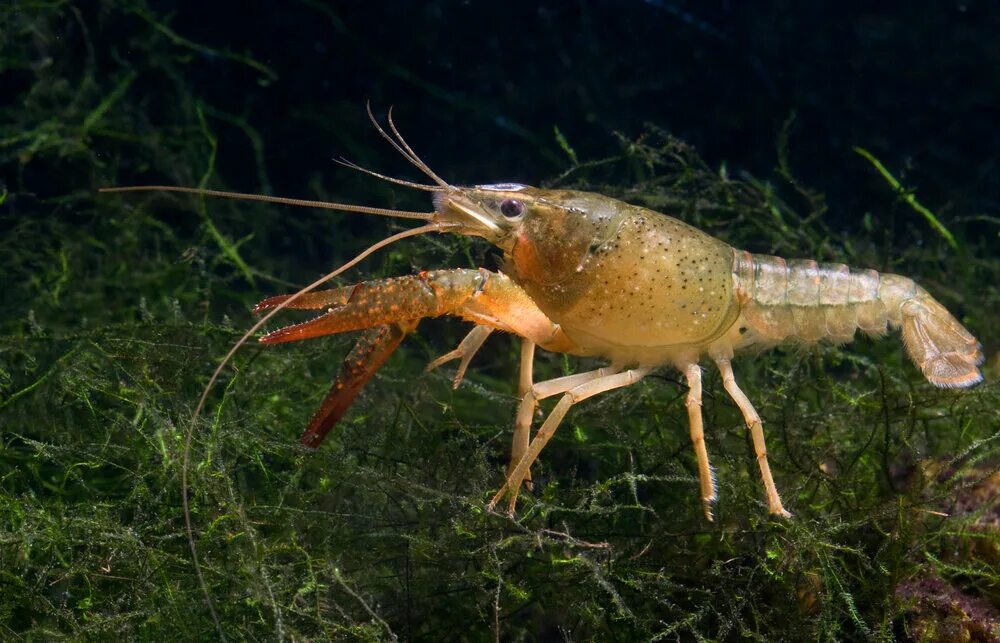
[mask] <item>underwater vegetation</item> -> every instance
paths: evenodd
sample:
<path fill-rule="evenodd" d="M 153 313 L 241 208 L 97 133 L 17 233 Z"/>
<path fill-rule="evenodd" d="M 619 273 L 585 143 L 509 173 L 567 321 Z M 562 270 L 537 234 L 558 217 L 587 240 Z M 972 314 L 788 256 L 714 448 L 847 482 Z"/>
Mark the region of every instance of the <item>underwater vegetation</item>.
<path fill-rule="evenodd" d="M 352 336 L 239 351 L 194 429 L 187 473 L 202 581 L 192 563 L 180 498 L 187 423 L 213 367 L 252 321 L 249 309 L 264 296 L 291 291 L 398 228 L 358 216 L 163 194 L 97 196 L 99 186 L 154 183 L 259 191 L 412 209 L 426 209 L 425 195 L 331 168 L 329 148 L 379 172 L 406 172 L 364 122 L 364 98 L 390 101 L 391 87 L 323 101 L 285 88 L 295 66 L 244 31 L 220 39 L 144 2 L 18 3 L 3 9 L 0 37 L 0 286 L 0 631 L 3 639 L 106 638 L 409 640 L 691 640 L 993 640 L 1000 636 L 1000 327 L 1000 225 L 990 201 L 915 187 L 903 150 L 865 139 L 838 161 L 859 185 L 845 197 L 841 178 L 821 179 L 796 141 L 810 134 L 802 118 L 780 113 L 768 147 L 743 157 L 705 152 L 659 124 L 587 128 L 533 124 L 526 131 L 499 108 L 426 80 L 405 50 L 372 53 L 334 5 L 296 4 L 274 27 L 294 31 L 313 20 L 350 43 L 350 51 L 437 108 L 396 112 L 404 134 L 436 171 L 456 182 L 468 178 L 445 142 L 497 122 L 513 139 L 474 166 L 484 182 L 517 178 L 540 185 L 590 189 L 671 214 L 741 249 L 880 269 L 913 277 L 951 310 L 984 343 L 985 382 L 967 391 L 936 390 L 907 359 L 897 337 L 736 358 L 737 376 L 765 422 L 771 466 L 792 520 L 767 518 L 752 444 L 717 375 L 706 370 L 704 416 L 721 492 L 714 524 L 703 519 L 680 374 L 669 370 L 577 406 L 542 455 L 515 519 L 483 510 L 503 480 L 514 410 L 518 346 L 512 339 L 492 336 L 459 389 L 451 389 L 451 367 L 424 375 L 426 362 L 456 346 L 468 327 L 452 320 L 427 321 L 387 363 L 318 451 L 303 449 L 296 440 L 354 341 Z M 440 267 L 496 267 L 496 252 L 471 239 L 436 237 L 399 243 L 366 262 L 340 283 Z M 594 368 L 594 361 L 541 353 L 536 379 Z M 446 137 L 424 129 L 440 113 L 479 114 L 478 126 L 453 123 Z M 310 123 L 326 144 L 291 135 L 293 122 Z M 845 221 L 836 211 L 861 201 L 860 215 Z M 988 178 L 966 182 L 992 195 Z M 989 164 L 965 172 L 990 177 Z M 594 56 L 590 73 L 606 75 Z"/>

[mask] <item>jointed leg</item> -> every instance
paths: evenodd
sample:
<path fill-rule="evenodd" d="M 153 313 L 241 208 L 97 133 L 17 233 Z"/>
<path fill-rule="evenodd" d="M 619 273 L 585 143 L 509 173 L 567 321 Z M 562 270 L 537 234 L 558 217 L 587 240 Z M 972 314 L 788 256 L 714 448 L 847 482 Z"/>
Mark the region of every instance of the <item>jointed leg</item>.
<path fill-rule="evenodd" d="M 715 478 L 709 462 L 704 436 L 702 413 L 702 387 L 700 366 L 696 363 L 692 363 L 684 367 L 684 373 L 688 383 L 689 391 L 686 399 L 691 439 L 694 446 L 698 466 L 700 490 L 704 513 L 707 520 L 713 521 L 712 506 L 717 497 Z"/>
<path fill-rule="evenodd" d="M 739 408 L 750 431 L 762 478 L 765 488 L 770 513 L 790 518 L 790 513 L 784 509 L 769 468 L 766 455 L 766 449 L 761 420 L 749 400 L 736 383 L 731 364 L 728 358 L 716 358 L 716 363 L 722 376 L 725 389 Z"/>
<path fill-rule="evenodd" d="M 477 325 L 466 335 L 457 348 L 435 359 L 427 365 L 425 372 L 428 372 L 449 361 L 456 359 L 461 359 L 453 380 L 453 387 L 457 389 L 463 378 L 469 364 L 474 356 L 494 329 L 487 326 Z"/>
<path fill-rule="evenodd" d="M 488 504 L 488 509 L 492 509 L 505 495 L 509 494 L 508 513 L 513 513 L 520 486 L 526 473 L 550 439 L 570 408 L 576 403 L 603 392 L 630 385 L 646 375 L 650 369 L 627 370 L 623 373 L 603 374 L 601 370 L 549 381 L 533 387 L 533 392 L 544 391 L 546 384 L 554 385 L 562 379 L 561 386 L 570 381 L 575 383 L 582 378 L 583 382 L 569 389 L 548 416 L 518 464 L 508 476 L 506 482 Z M 522 406 L 530 398 L 526 396 Z M 559 389 L 557 385 L 549 388 Z"/>
<path fill-rule="evenodd" d="M 530 428 L 537 402 L 533 396 L 529 398 L 533 384 L 533 362 L 535 347 L 534 342 L 524 339 L 521 346 L 520 365 L 518 388 L 518 396 L 522 401 L 519 405 L 515 420 L 510 460 L 508 467 L 508 474 L 512 471 L 528 449 L 530 438 Z M 531 482 L 530 470 L 525 473 L 525 482 Z"/>
<path fill-rule="evenodd" d="M 535 343 L 528 339 L 523 339 L 521 346 L 519 370 L 518 393 L 518 398 L 522 398 L 532 389 L 533 383 L 533 364 L 535 349 Z"/>
<path fill-rule="evenodd" d="M 530 384 L 532 369 L 530 363 L 525 371 L 525 362 L 526 356 L 524 343 L 522 349 L 521 381 L 519 383 L 519 390 L 526 390 L 521 397 L 516 416 L 511 458 L 508 468 L 508 477 L 513 472 L 529 448 L 530 429 L 538 401 L 554 395 L 565 393 L 571 389 L 598 378 L 618 372 L 617 368 L 607 367 L 584 373 L 556 378 L 535 384 Z M 530 470 L 524 476 L 524 480 L 530 480 Z"/>
<path fill-rule="evenodd" d="M 537 401 L 533 396 L 528 403 L 524 401 L 532 388 L 533 380 L 533 358 L 536 344 L 529 339 L 522 339 L 517 396 L 522 402 L 516 417 L 508 472 L 512 471 L 528 448 L 530 437 L 530 427 Z M 454 380 L 454 388 L 458 387 L 472 358 L 494 329 L 487 326 L 477 325 L 462 341 L 456 349 L 435 359 L 425 369 L 430 371 L 444 363 L 456 359 L 461 359 Z M 530 469 L 525 478 L 525 482 L 531 482 Z"/>

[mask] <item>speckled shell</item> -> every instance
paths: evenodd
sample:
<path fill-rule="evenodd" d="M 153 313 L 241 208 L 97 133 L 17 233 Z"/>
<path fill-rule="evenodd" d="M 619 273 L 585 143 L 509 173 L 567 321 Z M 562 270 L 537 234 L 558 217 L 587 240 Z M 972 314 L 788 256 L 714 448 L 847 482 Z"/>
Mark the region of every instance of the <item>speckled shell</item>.
<path fill-rule="evenodd" d="M 733 251 L 730 246 L 676 219 L 640 207 L 601 197 L 602 215 L 578 202 L 575 215 L 539 217 L 537 225 L 527 224 L 521 229 L 530 252 L 513 251 L 513 266 L 524 289 L 579 347 L 581 353 L 602 355 L 619 361 L 655 364 L 670 360 L 673 355 L 689 348 L 699 351 L 723 334 L 737 320 L 740 308 L 733 291 Z M 545 248 L 553 238 L 552 225 L 579 238 L 584 231 L 592 234 L 587 243 L 562 243 L 560 261 L 547 263 L 544 271 L 523 264 L 547 255 Z"/>

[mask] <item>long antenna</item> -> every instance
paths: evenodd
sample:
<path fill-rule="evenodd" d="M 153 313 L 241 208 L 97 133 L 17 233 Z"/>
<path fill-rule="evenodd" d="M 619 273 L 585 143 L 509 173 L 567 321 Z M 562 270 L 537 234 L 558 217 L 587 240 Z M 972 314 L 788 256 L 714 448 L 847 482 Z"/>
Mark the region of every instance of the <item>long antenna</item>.
<path fill-rule="evenodd" d="M 433 221 L 434 213 L 406 211 L 350 204 L 345 204 L 314 200 L 301 199 L 206 189 L 175 186 L 164 186 L 151 185 L 147 186 L 134 186 L 103 188 L 98 189 L 100 193 L 146 192 L 152 191 L 180 193 L 240 200 L 246 200 L 349 212 L 429 221 Z"/>

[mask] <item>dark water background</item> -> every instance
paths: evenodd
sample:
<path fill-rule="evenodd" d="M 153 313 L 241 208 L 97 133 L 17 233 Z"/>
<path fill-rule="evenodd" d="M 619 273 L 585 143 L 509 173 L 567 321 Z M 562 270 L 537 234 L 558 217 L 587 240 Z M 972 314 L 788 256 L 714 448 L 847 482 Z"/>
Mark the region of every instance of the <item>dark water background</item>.
<path fill-rule="evenodd" d="M 885 242 L 906 245 L 915 240 L 908 220 L 879 216 L 892 205 L 883 181 L 850 148 L 862 145 L 898 172 L 923 200 L 961 215 L 994 211 L 998 200 L 995 126 L 1000 49 L 991 35 L 1000 27 L 1000 15 L 990 3 L 922 3 L 861 9 L 838 3 L 711 3 L 696 8 L 673 2 L 461 3 L 308 3 L 270 9 L 226 2 L 180 3 L 160 7 L 173 32 L 191 42 L 181 69 L 189 91 L 208 106 L 240 118 L 259 135 L 267 181 L 264 187 L 245 132 L 231 124 L 213 124 L 219 143 L 218 173 L 229 187 L 304 195 L 318 175 L 330 190 L 342 184 L 332 158 L 378 155 L 379 168 L 393 163 L 391 151 L 375 142 L 362 109 L 367 100 L 379 111 L 394 105 L 401 126 L 440 174 L 459 184 L 514 180 L 539 184 L 568 166 L 551 132 L 557 125 L 582 159 L 600 158 L 617 151 L 613 130 L 633 138 L 652 122 L 695 146 L 711 165 L 725 164 L 767 178 L 776 164 L 776 138 L 786 119 L 795 114 L 789 149 L 797 176 L 829 197 L 833 227 L 857 232 L 861 213 L 873 209 L 887 230 Z M 139 75 L 129 90 L 153 128 L 170 118 L 175 105 L 158 101 L 165 84 L 179 81 L 145 68 L 148 33 L 137 14 L 106 3 L 80 3 L 78 19 L 50 26 L 61 38 L 37 46 L 27 65 L 7 70 L 7 97 L 21 96 L 32 85 L 31 67 L 53 64 L 70 74 L 92 55 L 96 82 L 104 84 L 118 70 L 136 65 Z M 46 197 L 74 189 L 73 174 L 27 167 L 19 179 L 11 173 L 8 184 Z M 267 67 L 264 73 L 221 54 L 242 54 Z M 154 179 L 122 159 L 121 164 L 137 179 Z M 968 233 L 974 237 L 986 230 L 973 225 Z M 105 141 L 95 153 L 113 153 Z"/>
<path fill-rule="evenodd" d="M 725 499 L 716 526 L 701 522 L 677 374 L 579 414 L 546 452 L 536 508 L 515 522 L 480 511 L 503 466 L 517 345 L 501 339 L 487 345 L 467 388 L 452 394 L 446 378 L 420 375 L 426 360 L 451 348 L 466 329 L 455 323 L 425 324 L 330 447 L 314 456 L 295 448 L 295 438 L 351 344 L 350 337 L 274 352 L 246 351 L 229 394 L 217 393 L 196 435 L 191 496 L 217 628 L 192 567 L 179 508 L 183 431 L 209 371 L 249 321 L 253 301 L 300 286 L 387 233 L 387 222 L 357 216 L 159 196 L 97 196 L 99 186 L 142 184 L 189 185 L 406 208 L 427 208 L 426 196 L 358 175 L 334 163 L 341 157 L 389 174 L 419 179 L 367 123 L 366 102 L 381 116 L 391 105 L 402 133 L 436 172 L 455 184 L 558 181 L 640 199 L 668 188 L 629 142 L 694 146 L 707 188 L 722 175 L 750 182 L 759 202 L 673 212 L 748 250 L 855 263 L 914 276 L 976 332 L 991 360 L 999 345 L 1000 226 L 1000 8 L 994 2 L 407 2 L 108 2 L 6 2 L 0 8 L 0 482 L 5 518 L 0 555 L 0 627 L 6 637 L 232 638 L 634 640 L 655 637 L 764 640 L 938 638 L 946 624 L 987 640 L 996 625 L 996 366 L 972 394 L 931 391 L 894 341 L 748 360 L 745 388 L 772 429 L 772 463 L 797 519 L 790 525 L 766 521 L 746 437 L 716 378 L 707 380 L 706 414 Z M 444 266 L 496 266 L 496 253 L 476 243 L 408 241 L 362 267 L 351 279 Z M 951 246 L 855 148 L 869 150 L 956 238 Z M 544 355 L 542 373 L 576 372 L 581 364 Z M 610 158 L 607 171 L 572 170 L 577 163 Z M 783 212 L 786 230 L 770 219 L 768 203 Z"/>

